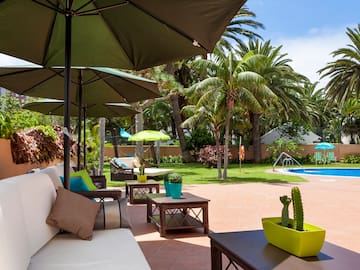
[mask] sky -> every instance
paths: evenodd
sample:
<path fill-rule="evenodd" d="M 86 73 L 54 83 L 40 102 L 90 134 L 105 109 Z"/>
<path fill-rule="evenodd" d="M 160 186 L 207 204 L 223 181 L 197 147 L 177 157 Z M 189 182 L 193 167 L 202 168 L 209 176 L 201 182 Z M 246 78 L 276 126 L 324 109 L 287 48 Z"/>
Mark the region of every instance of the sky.
<path fill-rule="evenodd" d="M 248 0 L 246 6 L 257 15 L 256 20 L 264 24 L 266 30 L 255 30 L 266 40 L 271 40 L 272 44 L 278 46 L 282 44 L 283 48 L 282 52 L 288 54 L 288 58 L 292 60 L 292 66 L 296 72 L 300 73 L 306 76 L 313 82 L 319 81 L 320 77 L 317 71 L 333 60 L 330 53 L 340 48 L 345 47 L 350 42 L 346 34 L 346 27 L 355 28 L 360 22 L 360 0 L 341 0 L 341 1 L 329 0 Z M 3 57 L 0 53 L 0 65 L 25 64 Z M 325 86 L 327 79 L 320 80 L 319 86 Z"/>
<path fill-rule="evenodd" d="M 319 86 L 325 86 L 328 79 L 322 79 L 320 82 L 320 77 L 317 71 L 326 66 L 326 64 L 334 60 L 330 53 L 351 43 L 346 34 L 346 28 L 355 28 L 360 22 L 360 0 L 343 0 L 339 1 L 331 0 L 303 0 L 299 1 L 291 0 L 248 0 L 246 5 L 250 10 L 256 14 L 256 20 L 265 26 L 265 30 L 255 30 L 266 40 L 271 40 L 272 44 L 277 46 L 282 45 L 283 47 L 282 52 L 288 54 L 287 58 L 292 60 L 291 64 L 295 71 L 306 76 L 313 82 L 319 81 Z"/>

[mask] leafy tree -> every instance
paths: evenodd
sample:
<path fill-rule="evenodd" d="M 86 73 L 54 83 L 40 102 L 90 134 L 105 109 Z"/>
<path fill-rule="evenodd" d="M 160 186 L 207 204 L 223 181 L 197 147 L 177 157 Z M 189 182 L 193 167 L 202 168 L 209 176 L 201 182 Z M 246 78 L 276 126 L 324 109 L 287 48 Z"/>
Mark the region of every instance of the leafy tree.
<path fill-rule="evenodd" d="M 223 179 L 221 161 L 222 155 L 220 149 L 220 132 L 225 123 L 224 118 L 225 112 L 225 108 L 222 104 L 223 97 L 224 93 L 222 91 L 214 92 L 213 93 L 213 89 L 207 87 L 201 83 L 199 83 L 188 89 L 188 95 L 192 98 L 198 99 L 196 105 L 189 105 L 184 107 L 183 110 L 187 116 L 191 116 L 181 124 L 185 127 L 191 127 L 195 128 L 199 125 L 203 127 L 206 126 L 210 128 L 215 138 L 215 143 L 216 145 L 215 150 L 217 163 L 218 175 L 218 179 Z"/>
<path fill-rule="evenodd" d="M 308 117 L 299 94 L 302 88 L 300 84 L 306 78 L 296 72 L 289 66 L 290 59 L 286 58 L 287 54 L 281 52 L 282 46 L 275 47 L 271 45 L 270 40 L 263 43 L 258 40 L 254 41 L 249 40 L 247 47 L 241 46 L 239 53 L 245 59 L 243 65 L 243 71 L 252 72 L 263 78 L 268 95 L 264 95 L 265 92 L 254 89 L 249 89 L 256 98 L 258 102 L 258 107 L 248 106 L 250 116 L 250 120 L 252 124 L 252 132 L 255 162 L 260 162 L 261 157 L 260 140 L 260 119 L 262 115 L 272 109 L 277 112 L 278 118 L 280 116 L 287 121 L 291 118 L 297 117 L 297 119 L 307 119 Z M 267 98 L 274 95 L 277 98 Z"/>
<path fill-rule="evenodd" d="M 244 45 L 242 38 L 246 37 L 246 40 L 251 39 L 249 40 L 258 39 L 262 37 L 260 35 L 251 30 L 252 29 L 264 28 L 263 24 L 252 19 L 256 17 L 254 12 L 250 11 L 246 6 L 243 6 L 237 13 L 234 17 L 230 23 L 226 28 L 221 38 L 216 45 L 214 52 L 216 54 L 222 54 L 228 51 L 231 51 L 236 47 L 240 45 Z"/>
<path fill-rule="evenodd" d="M 3 111 L 0 111 L 0 137 L 5 138 L 9 138 L 15 131 L 23 129 L 40 125 L 50 125 L 52 120 L 48 117 L 36 112 L 30 112 L 32 111 L 22 109 L 21 105 L 18 99 L 10 95 L 10 92 L 0 97 L 0 107 Z"/>
<path fill-rule="evenodd" d="M 210 95 L 218 96 L 216 101 L 220 108 L 222 105 L 226 112 L 225 119 L 225 137 L 224 152 L 227 153 L 229 148 L 231 119 L 236 103 L 242 104 L 244 106 L 253 108 L 253 111 L 260 111 L 262 107 L 262 101 L 265 99 L 271 99 L 275 97 L 268 87 L 265 84 L 265 79 L 260 75 L 254 72 L 245 70 L 246 61 L 251 61 L 253 55 L 249 54 L 241 60 L 237 60 L 231 52 L 227 55 L 217 55 L 211 58 L 210 60 L 200 59 L 194 62 L 193 66 L 205 79 L 194 85 L 196 91 Z M 227 176 L 228 156 L 224 154 L 224 167 L 223 178 L 226 180 Z"/>
<path fill-rule="evenodd" d="M 346 34 L 352 43 L 344 47 L 332 52 L 332 56 L 339 59 L 327 64 L 328 65 L 319 71 L 322 75 L 322 77 L 330 77 L 330 81 L 326 85 L 327 96 L 330 100 L 338 102 L 340 106 L 343 106 L 347 99 L 354 97 L 359 98 L 360 96 L 360 23 L 356 28 L 352 29 L 348 28 Z"/>
<path fill-rule="evenodd" d="M 161 100 L 155 102 L 150 106 L 144 109 L 143 112 L 144 123 L 145 129 L 162 130 L 167 130 L 170 125 L 171 127 L 172 121 L 172 109 L 171 105 L 167 102 Z"/>

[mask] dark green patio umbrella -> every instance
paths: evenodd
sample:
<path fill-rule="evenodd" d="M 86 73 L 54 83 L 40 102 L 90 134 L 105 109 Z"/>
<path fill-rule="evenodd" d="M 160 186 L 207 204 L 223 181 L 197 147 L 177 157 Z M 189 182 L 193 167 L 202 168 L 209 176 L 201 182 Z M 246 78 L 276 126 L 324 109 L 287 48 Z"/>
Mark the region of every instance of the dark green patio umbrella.
<path fill-rule="evenodd" d="M 87 106 L 81 106 L 83 114 L 84 125 L 83 126 L 83 139 L 84 143 L 83 147 L 84 159 L 83 164 L 86 169 L 86 127 L 85 125 L 86 117 L 105 117 L 110 119 L 114 117 L 119 117 L 130 116 L 134 115 L 138 113 L 131 105 L 124 103 L 96 103 L 92 104 L 88 104 Z M 25 109 L 42 113 L 48 115 L 64 115 L 64 100 L 46 99 L 42 99 L 36 101 L 25 104 L 23 107 Z M 71 116 L 76 116 L 80 120 L 78 123 L 78 149 L 77 166 L 80 170 L 80 156 L 81 134 L 81 118 L 77 113 L 79 105 L 75 103 L 71 103 Z"/>
<path fill-rule="evenodd" d="M 233 17 L 246 0 L 145 0 L 109 0 L 103 1 L 97 0 L 5 0 L 0 2 L 0 36 L 4 37 L 0 43 L 0 52 L 30 61 L 43 66 L 65 66 L 64 91 L 65 108 L 64 121 L 64 129 L 70 129 L 69 109 L 70 105 L 70 66 L 103 66 L 137 70 L 197 55 L 202 55 L 213 50 L 216 43 Z M 68 188 L 70 154 L 68 137 L 64 136 L 64 184 Z"/>
<path fill-rule="evenodd" d="M 155 98 L 161 96 L 156 82 L 111 68 L 82 68 L 72 68 L 70 84 L 72 91 L 70 92 L 69 99 L 71 103 L 82 104 L 86 105 L 107 103 L 110 102 L 122 102 L 131 103 L 143 100 Z M 64 83 L 64 68 L 21 67 L 0 67 L 0 86 L 10 90 L 18 94 L 29 96 L 64 100 L 64 93 L 63 89 Z M 71 111 L 69 115 L 74 115 Z"/>

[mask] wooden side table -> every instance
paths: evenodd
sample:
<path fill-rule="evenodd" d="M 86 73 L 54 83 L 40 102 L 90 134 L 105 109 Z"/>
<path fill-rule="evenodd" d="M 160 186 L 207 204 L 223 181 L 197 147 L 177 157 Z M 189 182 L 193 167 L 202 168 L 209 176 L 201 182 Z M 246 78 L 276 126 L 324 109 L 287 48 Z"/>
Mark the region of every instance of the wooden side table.
<path fill-rule="evenodd" d="M 165 236 L 166 231 L 171 230 L 185 229 L 202 228 L 204 229 L 204 233 L 207 234 L 209 230 L 208 215 L 208 204 L 209 200 L 201 197 L 196 196 L 190 193 L 183 193 L 181 199 L 173 199 L 170 197 L 166 197 L 165 194 L 148 194 L 147 209 L 147 223 L 153 222 L 159 229 L 160 236 Z"/>
<path fill-rule="evenodd" d="M 268 243 L 264 235 L 263 230 L 257 230 L 253 231 L 247 231 L 223 233 L 212 233 L 208 235 L 211 240 L 211 270 L 232 269 L 259 269 L 266 270 L 275 269 L 279 270 L 300 269 L 313 270 L 324 269 L 329 270 L 333 269 L 350 270 L 359 268 L 360 262 L 360 254 L 333 244 L 325 242 L 323 248 L 317 256 L 301 258 L 295 256 Z"/>
<path fill-rule="evenodd" d="M 146 195 L 148 194 L 155 193 L 153 192 L 159 193 L 160 186 L 158 182 L 154 180 L 148 180 L 145 182 L 139 182 L 135 180 L 131 180 L 129 181 L 125 181 L 126 185 L 126 194 L 129 198 L 129 202 L 132 204 L 145 204 L 147 203 L 147 199 Z"/>

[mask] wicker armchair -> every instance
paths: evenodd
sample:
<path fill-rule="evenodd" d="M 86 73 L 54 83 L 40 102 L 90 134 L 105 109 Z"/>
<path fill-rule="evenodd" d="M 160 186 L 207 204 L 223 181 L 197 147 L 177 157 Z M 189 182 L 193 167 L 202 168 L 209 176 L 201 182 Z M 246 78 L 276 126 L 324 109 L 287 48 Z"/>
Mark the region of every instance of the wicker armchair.
<path fill-rule="evenodd" d="M 116 158 L 114 158 L 110 160 L 111 179 L 113 181 L 117 181 L 132 180 L 136 179 L 133 168 L 123 168 L 116 164 L 115 159 Z"/>

